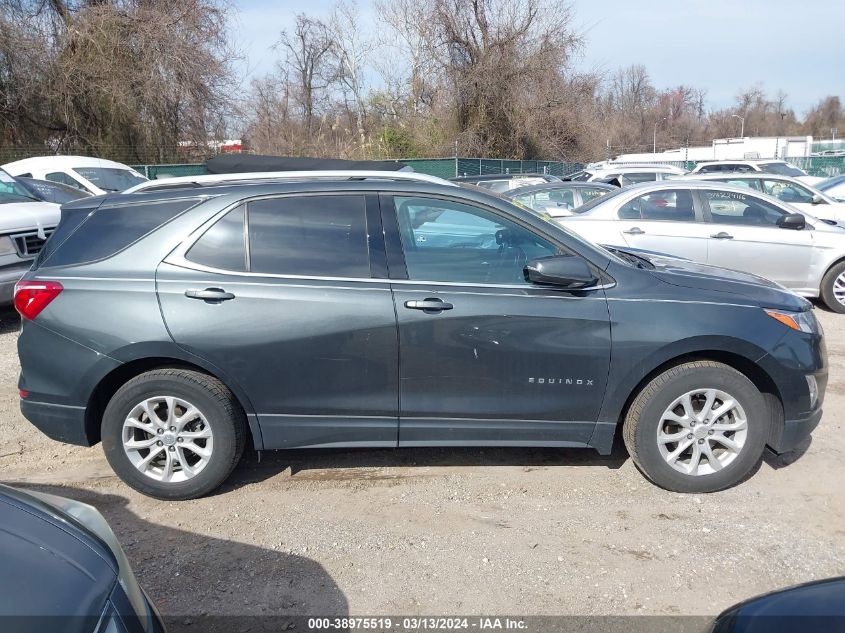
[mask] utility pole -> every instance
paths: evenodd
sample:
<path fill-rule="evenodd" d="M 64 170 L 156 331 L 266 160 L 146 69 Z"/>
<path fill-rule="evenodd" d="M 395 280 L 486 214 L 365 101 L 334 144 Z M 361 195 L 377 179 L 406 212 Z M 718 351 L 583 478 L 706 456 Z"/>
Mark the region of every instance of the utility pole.
<path fill-rule="evenodd" d="M 740 119 L 741 123 L 741 128 L 740 137 L 744 139 L 744 121 L 745 121 L 744 117 L 734 114 L 733 113 L 732 117 Z"/>
<path fill-rule="evenodd" d="M 668 116 L 662 118 L 655 122 L 654 128 L 653 143 L 653 153 L 655 154 L 657 153 L 656 148 L 656 134 L 658 125 L 662 122 L 667 120 Z"/>

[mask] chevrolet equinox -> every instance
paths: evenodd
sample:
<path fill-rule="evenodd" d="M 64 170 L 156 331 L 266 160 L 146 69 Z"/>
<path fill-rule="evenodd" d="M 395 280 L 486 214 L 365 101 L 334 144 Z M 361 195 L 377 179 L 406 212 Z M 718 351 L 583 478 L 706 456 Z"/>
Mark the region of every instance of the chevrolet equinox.
<path fill-rule="evenodd" d="M 101 442 L 111 467 L 131 488 L 161 499 L 189 499 L 209 493 L 227 479 L 248 443 L 257 450 L 314 447 L 517 446 L 589 447 L 608 455 L 618 429 L 637 468 L 656 485 L 678 492 L 712 492 L 738 483 L 754 469 L 767 445 L 776 452 L 790 451 L 818 425 L 827 377 L 827 358 L 821 330 L 807 301 L 762 278 L 647 252 L 600 247 L 543 218 L 487 192 L 391 173 L 369 178 L 333 177 L 176 186 L 86 199 L 64 205 L 58 227 L 16 289 L 15 304 L 23 319 L 19 341 L 21 409 L 32 423 L 55 440 L 86 446 Z"/>

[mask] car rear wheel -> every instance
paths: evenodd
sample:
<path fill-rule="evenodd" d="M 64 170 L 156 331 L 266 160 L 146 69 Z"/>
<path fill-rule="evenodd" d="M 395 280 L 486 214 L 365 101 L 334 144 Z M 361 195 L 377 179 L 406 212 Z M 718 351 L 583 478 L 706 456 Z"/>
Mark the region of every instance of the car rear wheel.
<path fill-rule="evenodd" d="M 696 361 L 679 365 L 660 374 L 647 384 L 633 401 L 623 425 L 623 435 L 626 446 L 636 466 L 652 481 L 660 487 L 677 492 L 701 493 L 717 491 L 737 484 L 749 475 L 760 461 L 768 432 L 770 420 L 769 409 L 761 393 L 745 375 L 726 365 L 710 361 Z"/>
<path fill-rule="evenodd" d="M 820 289 L 821 298 L 827 307 L 833 311 L 839 313 L 845 313 L 845 262 L 840 262 L 829 269 L 822 281 Z"/>
<path fill-rule="evenodd" d="M 102 438 L 105 455 L 116 474 L 128 485 L 144 494 L 161 499 L 176 500 L 196 498 L 214 490 L 228 477 L 243 452 L 246 433 L 245 416 L 230 390 L 217 379 L 199 372 L 180 369 L 159 369 L 142 374 L 129 381 L 118 390 L 107 405 L 102 422 Z"/>

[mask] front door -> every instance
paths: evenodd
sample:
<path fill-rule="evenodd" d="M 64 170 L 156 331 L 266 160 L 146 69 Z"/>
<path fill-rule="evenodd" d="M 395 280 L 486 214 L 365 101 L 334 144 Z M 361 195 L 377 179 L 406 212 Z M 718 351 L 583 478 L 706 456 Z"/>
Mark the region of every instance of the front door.
<path fill-rule="evenodd" d="M 345 195 L 284 196 L 247 201 L 214 221 L 196 242 L 173 253 L 157 269 L 157 285 L 164 319 L 176 343 L 219 369 L 242 388 L 256 411 L 265 449 L 307 446 L 396 445 L 398 428 L 398 344 L 394 311 L 388 279 L 378 279 L 378 259 L 384 272 L 384 254 L 377 196 Z"/>
<path fill-rule="evenodd" d="M 708 249 L 708 264 L 752 273 L 775 281 L 791 289 L 807 289 L 813 250 L 812 227 L 801 230 L 784 229 L 777 225 L 778 219 L 789 213 L 775 204 L 750 193 L 715 190 L 701 190 L 700 194 L 709 214 L 710 243 Z"/>
<path fill-rule="evenodd" d="M 392 287 L 399 328 L 400 348 L 400 445 L 451 444 L 505 444 L 583 446 L 590 440 L 601 405 L 610 361 L 610 327 L 605 296 L 601 287 L 577 293 L 529 285 L 522 276 L 525 263 L 533 259 L 566 252 L 563 248 L 495 210 L 446 199 L 420 196 L 395 197 L 382 200 L 386 231 L 392 223 L 399 237 L 388 243 L 401 252 L 390 252 Z"/>
<path fill-rule="evenodd" d="M 627 245 L 639 249 L 681 257 L 704 263 L 707 259 L 708 236 L 707 227 L 703 221 L 703 217 L 692 193 L 689 189 L 679 188 L 675 189 L 660 189 L 643 194 L 630 200 L 618 209 L 619 229 Z"/>

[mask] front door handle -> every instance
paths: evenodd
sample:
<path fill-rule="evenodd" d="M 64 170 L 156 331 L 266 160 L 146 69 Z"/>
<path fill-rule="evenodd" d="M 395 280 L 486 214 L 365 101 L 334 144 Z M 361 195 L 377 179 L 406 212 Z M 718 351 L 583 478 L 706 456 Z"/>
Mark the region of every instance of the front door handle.
<path fill-rule="evenodd" d="M 219 302 L 234 299 L 235 295 L 220 288 L 207 288 L 203 290 L 195 289 L 190 289 L 185 291 L 185 296 L 189 298 L 200 299 L 209 302 Z"/>
<path fill-rule="evenodd" d="M 623 233 L 631 235 L 641 235 L 645 233 L 645 231 L 644 231 L 638 227 L 631 227 L 633 228 L 623 231 Z"/>
<path fill-rule="evenodd" d="M 710 235 L 711 238 L 718 239 L 733 239 L 733 236 L 726 232 L 723 231 L 718 233 Z"/>
<path fill-rule="evenodd" d="M 427 298 L 423 300 L 410 300 L 405 302 L 404 306 L 409 309 L 424 310 L 422 311 L 433 313 L 453 309 L 454 305 L 437 298 Z"/>

